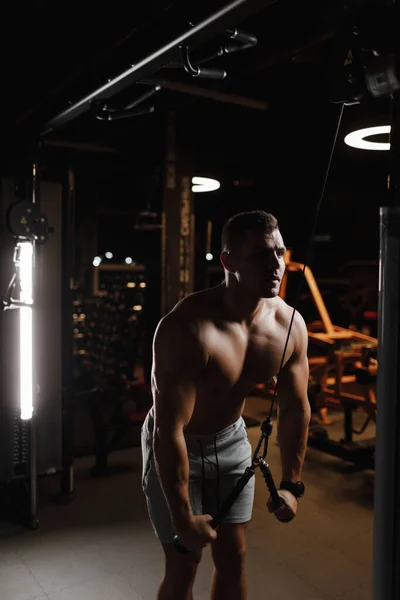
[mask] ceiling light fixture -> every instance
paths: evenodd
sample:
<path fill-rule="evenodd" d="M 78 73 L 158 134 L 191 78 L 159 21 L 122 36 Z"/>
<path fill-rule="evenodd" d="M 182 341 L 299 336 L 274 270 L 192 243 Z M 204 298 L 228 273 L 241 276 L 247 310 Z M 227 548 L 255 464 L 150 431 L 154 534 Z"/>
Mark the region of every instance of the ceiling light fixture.
<path fill-rule="evenodd" d="M 344 139 L 344 141 L 347 145 L 358 149 L 373 150 L 386 151 L 390 150 L 390 142 L 387 143 L 367 141 L 365 138 L 367 137 L 384 134 L 390 134 L 391 128 L 390 124 L 383 126 L 379 126 L 362 129 L 349 133 Z"/>
<path fill-rule="evenodd" d="M 198 193 L 209 192 L 214 191 L 220 188 L 220 182 L 215 179 L 204 177 L 200 177 L 196 176 L 192 178 L 192 193 Z"/>

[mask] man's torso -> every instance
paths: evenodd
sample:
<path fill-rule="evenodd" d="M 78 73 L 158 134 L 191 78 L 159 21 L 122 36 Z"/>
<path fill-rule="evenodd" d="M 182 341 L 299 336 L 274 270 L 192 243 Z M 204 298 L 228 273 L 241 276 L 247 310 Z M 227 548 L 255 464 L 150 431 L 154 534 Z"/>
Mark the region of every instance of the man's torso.
<path fill-rule="evenodd" d="M 214 299 L 213 290 L 207 290 L 198 294 L 194 294 L 183 309 L 187 314 L 183 317 L 189 319 L 191 323 L 196 322 L 201 339 L 209 357 L 208 363 L 197 383 L 195 408 L 191 420 L 185 430 L 187 434 L 195 433 L 200 434 L 217 432 L 234 423 L 242 414 L 246 397 L 258 384 L 267 384 L 280 368 L 292 313 L 292 309 L 279 298 L 250 326 L 231 321 Z M 288 360 L 293 352 L 293 342 L 289 339 L 284 362 Z"/>

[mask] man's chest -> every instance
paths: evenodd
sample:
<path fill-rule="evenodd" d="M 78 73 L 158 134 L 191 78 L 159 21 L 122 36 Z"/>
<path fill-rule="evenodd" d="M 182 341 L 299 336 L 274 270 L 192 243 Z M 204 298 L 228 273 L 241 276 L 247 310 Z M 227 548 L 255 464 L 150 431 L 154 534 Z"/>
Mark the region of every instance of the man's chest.
<path fill-rule="evenodd" d="M 213 341 L 210 353 L 209 373 L 215 383 L 219 382 L 223 386 L 229 388 L 255 385 L 261 383 L 267 383 L 279 370 L 282 361 L 286 340 L 283 329 L 278 325 L 272 329 L 247 332 L 238 328 L 231 330 L 216 333 L 213 337 Z M 284 364 L 293 353 L 293 345 L 290 340 L 285 355 Z"/>

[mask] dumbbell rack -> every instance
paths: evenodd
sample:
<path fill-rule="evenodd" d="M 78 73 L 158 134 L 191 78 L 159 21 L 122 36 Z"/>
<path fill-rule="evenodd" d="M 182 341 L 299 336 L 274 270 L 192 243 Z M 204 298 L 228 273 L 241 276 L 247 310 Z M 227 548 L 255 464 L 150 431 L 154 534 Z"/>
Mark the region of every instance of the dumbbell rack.
<path fill-rule="evenodd" d="M 105 473 L 107 462 L 107 457 L 110 450 L 109 435 L 112 431 L 117 438 L 119 430 L 125 428 L 122 406 L 123 394 L 135 379 L 135 372 L 141 360 L 144 330 L 144 320 L 143 311 L 145 304 L 146 286 L 142 269 L 120 269 L 120 265 L 109 265 L 97 275 L 97 295 L 87 298 L 75 298 L 73 321 L 76 399 L 86 404 L 93 426 L 97 463 L 94 469 L 95 474 Z"/>

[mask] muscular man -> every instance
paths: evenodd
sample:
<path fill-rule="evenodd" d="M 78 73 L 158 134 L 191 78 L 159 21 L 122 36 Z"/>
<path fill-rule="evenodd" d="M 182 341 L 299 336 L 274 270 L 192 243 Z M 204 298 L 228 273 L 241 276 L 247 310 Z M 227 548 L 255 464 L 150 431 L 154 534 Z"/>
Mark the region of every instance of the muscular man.
<path fill-rule="evenodd" d="M 254 494 L 254 476 L 247 485 L 216 532 L 210 526 L 211 518 L 251 461 L 252 452 L 242 415 L 246 396 L 258 383 L 266 383 L 278 372 L 293 311 L 278 295 L 285 267 L 284 259 L 285 249 L 277 221 L 272 215 L 262 211 L 253 211 L 234 215 L 223 227 L 221 260 L 225 273 L 225 281 L 213 288 L 190 295 L 176 305 L 160 322 L 154 337 L 152 383 L 154 403 L 142 430 L 143 481 L 151 522 L 165 552 L 165 575 L 159 589 L 158 600 L 191 600 L 193 586 L 203 547 L 210 544 L 214 566 L 211 600 L 246 600 L 246 525 L 251 518 Z M 295 483 L 300 481 L 305 454 L 310 412 L 307 394 L 308 369 L 307 352 L 307 331 L 302 317 L 296 312 L 279 383 L 279 423 L 278 430 L 282 467 L 282 481 L 279 492 L 284 504 L 274 513 L 278 519 L 287 519 L 296 516 L 298 497 Z M 179 554 L 172 543 L 176 533 L 190 554 Z"/>

